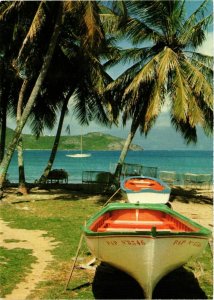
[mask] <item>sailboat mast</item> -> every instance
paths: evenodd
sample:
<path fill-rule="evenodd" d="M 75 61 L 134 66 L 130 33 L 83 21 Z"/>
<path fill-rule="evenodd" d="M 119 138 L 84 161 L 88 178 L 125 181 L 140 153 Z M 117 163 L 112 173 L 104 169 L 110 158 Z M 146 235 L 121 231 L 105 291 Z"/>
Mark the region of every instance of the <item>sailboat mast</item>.
<path fill-rule="evenodd" d="M 81 135 L 80 144 L 80 149 L 82 155 L 82 133 Z"/>

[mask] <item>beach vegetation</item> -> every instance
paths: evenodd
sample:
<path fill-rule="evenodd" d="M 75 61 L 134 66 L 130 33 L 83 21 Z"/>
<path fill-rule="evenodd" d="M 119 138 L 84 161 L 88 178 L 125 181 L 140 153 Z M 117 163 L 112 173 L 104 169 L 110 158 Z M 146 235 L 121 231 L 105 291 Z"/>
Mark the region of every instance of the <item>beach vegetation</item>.
<path fill-rule="evenodd" d="M 111 135 L 98 132 L 93 132 L 86 134 L 82 135 L 84 141 L 83 142 L 84 150 L 106 150 L 104 151 L 111 150 L 109 151 L 117 150 L 121 150 L 124 144 L 125 140 L 119 137 Z M 51 150 L 54 144 L 55 136 L 42 135 L 37 139 L 34 135 L 30 134 L 23 134 L 24 149 L 31 150 Z M 80 149 L 80 141 L 81 135 L 62 135 L 59 142 L 58 149 L 61 150 L 70 150 L 74 151 Z M 7 127 L 7 133 L 6 146 L 13 134 L 13 130 Z M 143 148 L 135 143 L 130 146 L 130 150 L 143 150 Z"/>
<path fill-rule="evenodd" d="M 114 94 L 115 101 L 120 101 L 119 107 L 122 112 L 122 118 L 124 126 L 131 119 L 131 127 L 125 144 L 120 156 L 116 170 L 115 175 L 119 175 L 130 144 L 137 130 L 142 134 L 147 135 L 155 123 L 164 105 L 168 106 L 172 125 L 183 137 L 187 143 L 197 142 L 197 126 L 201 126 L 208 136 L 213 130 L 212 105 L 212 75 L 213 57 L 198 53 L 198 48 L 206 39 L 206 33 L 213 20 L 212 13 L 207 11 L 210 2 L 206 0 L 199 4 L 197 9 L 190 15 L 186 15 L 186 1 L 171 1 L 124 1 L 125 10 L 120 9 L 112 2 L 112 13 L 119 14 L 121 20 L 115 30 L 116 37 L 130 41 L 130 48 L 121 50 L 109 63 L 109 67 L 119 63 L 128 63 L 130 67 L 108 86 L 109 95 Z"/>
<path fill-rule="evenodd" d="M 5 297 L 8 293 L 9 295 L 17 284 L 24 279 L 27 273 L 30 272 L 31 268 L 31 264 L 35 262 L 36 258 L 32 255 L 32 250 L 19 248 L 9 249 L 8 249 L 4 247 L 0 247 L 0 254 L 1 260 L 0 267 L 1 265 L 0 272 L 0 279 L 1 293 L 1 297 Z M 9 242 L 16 242 L 14 241 L 6 241 Z"/>

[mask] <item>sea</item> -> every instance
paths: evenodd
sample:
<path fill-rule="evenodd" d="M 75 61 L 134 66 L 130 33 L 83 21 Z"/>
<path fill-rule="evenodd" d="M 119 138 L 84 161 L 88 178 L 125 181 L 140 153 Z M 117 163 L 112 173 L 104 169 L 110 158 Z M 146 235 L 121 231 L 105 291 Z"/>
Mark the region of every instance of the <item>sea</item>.
<path fill-rule="evenodd" d="M 177 151 L 173 150 L 145 150 L 141 151 L 129 151 L 126 158 L 125 163 L 138 164 L 148 167 L 154 167 L 158 168 L 158 172 L 163 171 L 172 171 L 181 174 L 189 173 L 198 174 L 213 174 L 213 151 L 201 151 L 181 150 Z M 87 151 L 84 153 L 90 153 L 91 157 L 81 158 L 74 158 L 66 156 L 68 154 L 74 154 L 78 151 L 72 151 L 65 150 L 61 151 L 58 151 L 55 160 L 54 164 L 52 169 L 63 169 L 67 171 L 69 175 L 69 183 L 78 183 L 82 182 L 82 171 L 101 171 L 114 172 L 117 163 L 120 155 L 120 151 Z M 24 154 L 25 170 L 26 182 L 32 183 L 39 179 L 43 171 L 47 164 L 50 154 L 50 150 L 25 150 Z M 18 181 L 17 152 L 15 152 L 9 167 L 7 177 L 11 183 L 19 182 Z"/>

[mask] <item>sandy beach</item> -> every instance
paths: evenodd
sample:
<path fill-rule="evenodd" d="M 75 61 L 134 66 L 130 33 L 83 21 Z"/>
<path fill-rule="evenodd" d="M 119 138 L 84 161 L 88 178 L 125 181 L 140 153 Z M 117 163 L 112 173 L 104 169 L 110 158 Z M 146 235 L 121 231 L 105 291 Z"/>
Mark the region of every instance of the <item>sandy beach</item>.
<path fill-rule="evenodd" d="M 172 188 L 170 199 L 170 201 L 173 209 L 186 216 L 194 220 L 200 224 L 208 228 L 212 229 L 213 225 L 213 194 L 212 190 L 202 189 L 198 190 L 188 189 L 184 189 L 180 187 Z M 92 194 L 88 194 L 84 192 L 80 191 L 76 191 L 71 188 L 55 188 L 43 189 L 36 187 L 32 188 L 29 194 L 21 196 L 17 194 L 17 188 L 13 187 L 5 188 L 4 194 L 3 203 L 14 203 L 22 201 L 26 199 L 26 202 L 31 201 L 36 201 L 53 200 L 61 198 L 63 199 L 76 198 L 80 198 L 83 194 L 85 198 L 97 200 L 98 199 L 104 201 L 109 199 L 111 195 Z M 125 197 L 117 194 L 112 198 L 112 201 L 126 201 Z"/>
<path fill-rule="evenodd" d="M 200 224 L 212 229 L 213 225 L 213 194 L 212 190 L 204 189 L 189 189 L 178 187 L 173 187 L 171 193 L 170 200 L 173 209 L 188 217 L 193 219 Z M 97 199 L 101 200 L 106 201 L 111 197 L 111 194 L 107 195 L 95 194 L 88 194 L 80 190 L 76 191 L 71 187 L 65 188 L 66 184 L 61 187 L 53 188 L 50 185 L 48 189 L 43 189 L 36 187 L 32 188 L 29 194 L 21 196 L 17 194 L 17 188 L 11 187 L 5 189 L 4 194 L 3 203 L 15 203 L 20 201 L 26 199 L 26 201 L 36 201 L 53 200 L 61 198 L 63 199 L 76 198 L 83 196 L 89 199 Z M 127 200 L 123 196 L 116 194 L 112 199 L 113 202 L 118 200 L 123 201 Z"/>

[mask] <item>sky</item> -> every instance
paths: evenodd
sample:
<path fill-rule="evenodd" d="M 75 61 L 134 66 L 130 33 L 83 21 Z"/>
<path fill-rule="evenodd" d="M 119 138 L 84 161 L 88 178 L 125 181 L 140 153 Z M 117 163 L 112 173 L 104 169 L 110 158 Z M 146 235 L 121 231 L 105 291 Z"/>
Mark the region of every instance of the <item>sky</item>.
<path fill-rule="evenodd" d="M 62 133 L 62 135 L 67 135 L 66 130 L 67 125 L 70 124 L 71 126 L 71 135 L 75 135 L 86 134 L 90 132 L 102 132 L 108 134 L 110 134 L 124 138 L 126 138 L 130 128 L 130 122 L 124 127 L 120 124 L 118 127 L 114 126 L 110 129 L 99 125 L 93 122 L 91 122 L 89 126 L 81 126 L 72 114 L 71 111 L 65 118 Z M 141 136 L 138 131 L 133 142 L 140 145 L 144 147 L 147 143 L 151 149 L 151 146 L 149 142 L 150 136 L 154 136 L 157 134 L 158 130 L 163 129 L 167 132 L 171 132 L 171 127 L 170 120 L 168 112 L 168 108 L 169 107 L 165 106 L 157 120 L 155 125 L 151 131 L 146 138 Z M 202 53 L 209 55 L 213 55 L 214 50 L 213 37 L 213 26 L 210 26 L 207 36 L 206 40 L 202 46 L 198 50 Z M 109 73 L 114 79 L 123 72 L 126 68 L 126 66 L 120 65 L 113 68 Z M 191 0 L 190 5 L 188 8 L 189 13 L 196 8 L 201 1 Z M 52 131 L 45 130 L 43 135 L 55 135 L 56 129 L 55 127 Z M 14 129 L 15 127 L 15 122 L 9 118 L 7 126 Z M 178 133 L 174 131 L 174 135 L 177 136 L 178 141 L 183 145 L 184 145 L 183 141 Z M 203 136 L 201 142 L 211 144 L 211 138 L 204 140 L 203 134 L 199 134 Z M 25 133 L 30 133 L 30 130 L 26 123 L 26 125 L 23 131 Z M 198 145 L 199 150 L 202 145 Z M 209 8 L 212 9 L 212 4 Z M 126 43 L 123 44 L 126 46 Z"/>

